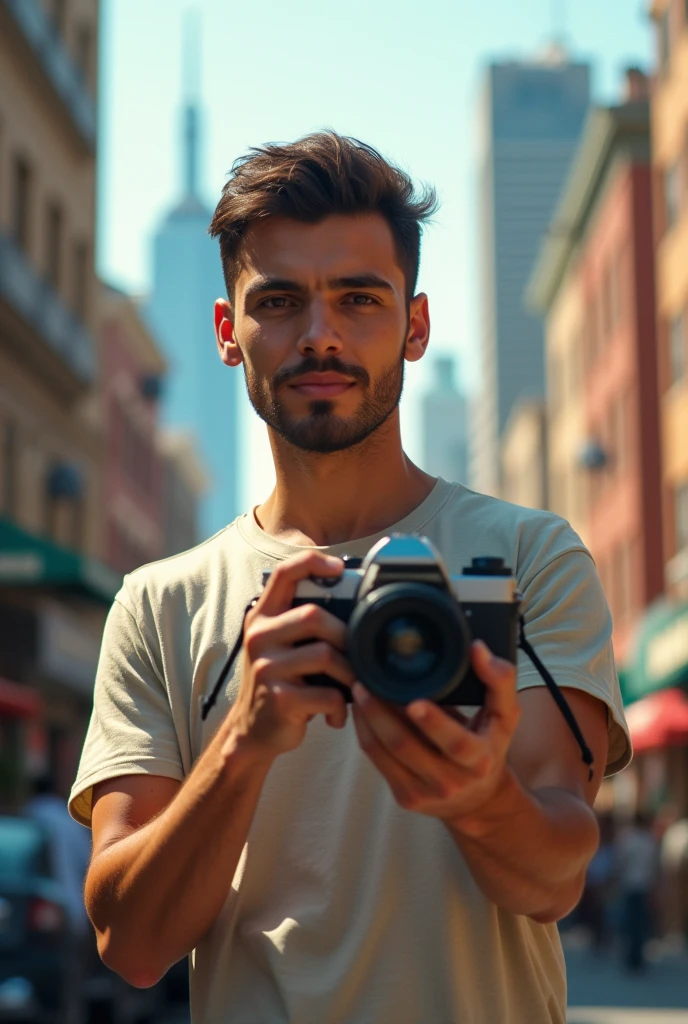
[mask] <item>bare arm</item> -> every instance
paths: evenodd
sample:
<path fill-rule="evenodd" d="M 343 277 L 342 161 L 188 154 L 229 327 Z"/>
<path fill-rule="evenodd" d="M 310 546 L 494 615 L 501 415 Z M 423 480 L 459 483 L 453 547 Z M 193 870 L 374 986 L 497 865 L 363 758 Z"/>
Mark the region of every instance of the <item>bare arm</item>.
<path fill-rule="evenodd" d="M 537 687 L 519 693 L 522 715 L 511 746 L 502 782 L 491 800 L 479 811 L 448 825 L 482 891 L 496 904 L 544 923 L 559 920 L 577 904 L 583 889 L 586 868 L 597 847 L 599 838 L 596 818 L 591 809 L 601 781 L 607 754 L 607 706 L 582 691 L 566 689 L 566 697 L 595 756 L 595 776 L 588 782 L 586 766 L 582 763 L 579 749 L 547 690 Z"/>
<path fill-rule="evenodd" d="M 133 984 L 142 987 L 154 984 L 171 965 L 189 952 L 213 923 L 227 896 L 253 817 L 267 769 L 236 751 L 232 754 L 223 748 L 231 736 L 225 723 L 184 784 L 158 776 L 133 775 L 110 780 L 95 786 L 92 817 L 93 855 L 85 886 L 86 907 L 96 930 L 100 955 L 106 963 Z"/>
<path fill-rule="evenodd" d="M 311 574 L 328 575 L 341 573 L 341 561 L 310 551 L 278 566 L 259 601 L 246 620 L 241 688 L 237 700 L 184 784 L 156 776 L 130 776 L 113 779 L 95 786 L 92 822 L 94 851 L 86 882 L 86 905 L 97 934 L 102 959 L 131 983 L 142 987 L 156 983 L 172 963 L 191 951 L 215 920 L 228 895 L 266 777 L 275 758 L 301 744 L 311 717 L 322 713 L 333 728 L 345 725 L 347 711 L 341 694 L 333 689 L 305 686 L 302 676 L 323 671 L 348 686 L 353 682 L 353 672 L 340 651 L 345 647 L 345 624 L 314 605 L 291 609 L 296 583 Z M 294 648 L 295 641 L 317 640 Z"/>
<path fill-rule="evenodd" d="M 598 845 L 598 828 L 591 807 L 600 784 L 607 756 L 607 710 L 603 703 L 571 688 L 565 692 L 595 758 L 595 775 L 589 783 L 579 749 L 548 692 L 542 686 L 516 693 L 514 666 L 490 656 L 485 647 L 474 645 L 472 664 L 487 686 L 486 706 L 478 724 L 471 728 L 438 706 L 419 700 L 402 714 L 356 688 L 355 717 L 362 747 L 387 779 L 398 802 L 407 809 L 442 819 L 450 831 L 483 893 L 501 908 L 544 922 L 555 921 L 566 914 L 580 898 L 586 866 Z"/>

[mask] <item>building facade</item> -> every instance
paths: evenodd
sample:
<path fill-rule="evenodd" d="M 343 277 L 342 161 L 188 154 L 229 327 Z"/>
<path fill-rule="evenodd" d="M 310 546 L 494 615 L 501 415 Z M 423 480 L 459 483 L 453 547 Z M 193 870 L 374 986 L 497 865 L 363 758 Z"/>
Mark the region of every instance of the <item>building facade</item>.
<path fill-rule="evenodd" d="M 141 565 L 161 558 L 164 552 L 163 531 L 163 488 L 164 458 L 159 448 L 159 407 L 166 365 L 158 346 L 131 297 L 101 282 L 99 293 L 99 337 L 102 365 L 100 388 L 106 443 L 103 473 L 104 560 L 122 575 Z"/>
<path fill-rule="evenodd" d="M 199 110 L 195 101 L 190 101 L 185 108 L 182 141 L 182 198 L 166 217 L 155 235 L 153 246 L 153 283 L 147 311 L 153 329 L 160 342 L 170 367 L 163 407 L 163 417 L 167 427 L 191 429 L 197 439 L 201 458 L 210 476 L 210 483 L 200 511 L 200 530 L 203 537 L 209 536 L 231 521 L 239 511 L 239 396 L 244 388 L 241 373 L 224 366 L 219 356 L 213 329 L 213 308 L 215 299 L 226 296 L 218 245 L 207 233 L 212 214 L 200 196 L 199 151 Z"/>
<path fill-rule="evenodd" d="M 167 429 L 161 435 L 159 444 L 163 460 L 163 484 L 162 489 L 163 501 L 162 528 L 163 556 L 169 556 L 196 546 L 200 539 L 198 510 L 209 485 L 208 475 L 200 459 L 196 442 L 192 433 L 184 430 Z"/>
<path fill-rule="evenodd" d="M 538 317 L 523 307 L 523 294 L 541 239 L 546 230 L 580 135 L 590 100 L 589 66 L 569 62 L 562 52 L 555 48 L 539 61 L 494 64 L 488 69 L 479 112 L 479 163 L 480 185 L 479 228 L 481 291 L 481 386 L 471 414 L 470 475 L 471 485 L 484 493 L 499 494 L 500 439 L 514 404 L 521 398 L 541 398 L 544 394 L 543 327 Z"/>
<path fill-rule="evenodd" d="M 533 508 L 548 509 L 547 434 L 546 406 L 544 399 L 523 399 L 514 406 L 502 436 L 501 447 L 501 491 L 503 499 L 518 505 Z"/>
<path fill-rule="evenodd" d="M 654 160 L 658 335 L 659 341 L 659 381 L 663 458 L 662 496 L 663 500 L 665 551 L 665 575 L 668 592 L 677 599 L 688 600 L 688 116 L 688 6 L 681 0 L 663 0 L 654 4 L 653 11 L 657 27 L 658 65 L 652 104 L 652 131 Z"/>
<path fill-rule="evenodd" d="M 434 363 L 435 378 L 431 388 L 422 398 L 423 467 L 427 473 L 452 481 L 467 483 L 467 401 L 456 383 L 456 361 L 451 357 L 437 357 Z"/>
<path fill-rule="evenodd" d="M 654 289 L 652 202 L 647 80 L 637 72 L 629 74 L 626 101 L 617 107 L 592 109 L 563 194 L 547 235 L 529 289 L 531 305 L 545 313 L 548 379 L 547 406 L 552 450 L 550 468 L 552 509 L 565 515 L 573 511 L 583 539 L 593 555 L 608 598 L 614 623 L 614 645 L 617 661 L 623 665 L 631 655 L 642 612 L 662 593 L 661 518 Z"/>
<path fill-rule="evenodd" d="M 104 616 L 119 581 L 102 563 L 102 479 L 103 430 L 93 398 L 99 363 L 96 331 L 94 271 L 98 0 L 73 0 L 69 5 L 26 0 L 0 0 L 0 711 L 0 804 L 12 806 L 23 795 L 28 775 L 50 771 L 64 792 L 71 782 L 91 704 L 93 680 Z"/>

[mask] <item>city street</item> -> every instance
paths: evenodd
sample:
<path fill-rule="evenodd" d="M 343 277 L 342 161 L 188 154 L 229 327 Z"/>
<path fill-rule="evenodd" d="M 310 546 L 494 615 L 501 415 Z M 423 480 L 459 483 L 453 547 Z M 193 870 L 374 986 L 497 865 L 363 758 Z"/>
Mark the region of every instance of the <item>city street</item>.
<path fill-rule="evenodd" d="M 600 955 L 581 948 L 569 948 L 566 952 L 569 986 L 569 1024 L 688 1024 L 688 958 L 684 956 L 665 956 L 650 964 L 644 974 L 636 976 L 625 973 L 614 953 Z"/>

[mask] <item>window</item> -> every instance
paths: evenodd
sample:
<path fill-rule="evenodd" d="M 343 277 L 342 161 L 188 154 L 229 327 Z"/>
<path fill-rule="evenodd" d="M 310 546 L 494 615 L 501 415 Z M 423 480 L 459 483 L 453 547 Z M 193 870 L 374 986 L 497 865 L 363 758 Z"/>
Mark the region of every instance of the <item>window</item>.
<path fill-rule="evenodd" d="M 26 251 L 29 246 L 30 211 L 31 175 L 30 167 L 23 157 L 17 157 L 14 164 L 13 203 L 12 207 L 13 213 L 13 221 L 12 232 L 14 240 L 19 247 Z"/>
<path fill-rule="evenodd" d="M 678 220 L 680 212 L 680 168 L 678 162 L 666 169 L 664 176 L 665 207 L 666 229 L 670 230 L 674 227 Z"/>
<path fill-rule="evenodd" d="M 86 319 L 87 309 L 88 281 L 88 246 L 82 242 L 77 242 L 74 247 L 73 282 L 73 310 L 77 317 L 82 320 Z"/>
<path fill-rule="evenodd" d="M 671 320 L 669 327 L 669 347 L 670 385 L 682 380 L 685 372 L 685 349 L 686 319 L 685 314 L 681 314 Z"/>
<path fill-rule="evenodd" d="M 62 238 L 63 232 L 63 217 L 61 207 L 56 203 L 50 203 L 47 212 L 46 237 L 46 278 L 57 292 L 60 288 L 61 278 Z"/>
<path fill-rule="evenodd" d="M 676 488 L 675 497 L 676 535 L 676 553 L 688 550 L 688 480 Z"/>
<path fill-rule="evenodd" d="M 2 488 L 0 495 L 0 511 L 11 518 L 16 512 L 18 453 L 17 432 L 14 424 L 6 421 L 2 426 L 2 475 L 0 479 Z"/>

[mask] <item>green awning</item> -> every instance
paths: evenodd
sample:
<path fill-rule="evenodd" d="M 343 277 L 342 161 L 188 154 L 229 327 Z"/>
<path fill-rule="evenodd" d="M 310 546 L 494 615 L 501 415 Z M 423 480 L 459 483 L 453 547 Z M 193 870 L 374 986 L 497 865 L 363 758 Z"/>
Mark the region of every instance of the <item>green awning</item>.
<path fill-rule="evenodd" d="M 106 604 L 110 604 L 121 585 L 121 576 L 98 561 L 62 547 L 49 540 L 26 531 L 8 519 L 0 517 L 0 587 L 19 586 L 70 587 Z"/>
<path fill-rule="evenodd" d="M 659 690 L 676 687 L 688 688 L 688 603 L 671 602 L 665 598 L 661 598 L 648 608 L 640 624 L 633 653 L 626 665 L 620 669 L 619 676 L 624 703 L 629 704 Z"/>

